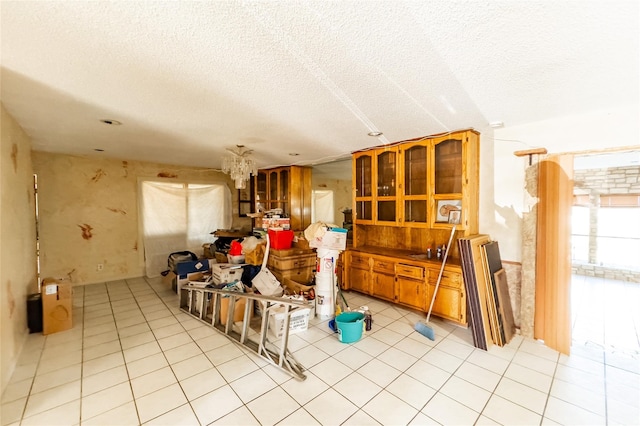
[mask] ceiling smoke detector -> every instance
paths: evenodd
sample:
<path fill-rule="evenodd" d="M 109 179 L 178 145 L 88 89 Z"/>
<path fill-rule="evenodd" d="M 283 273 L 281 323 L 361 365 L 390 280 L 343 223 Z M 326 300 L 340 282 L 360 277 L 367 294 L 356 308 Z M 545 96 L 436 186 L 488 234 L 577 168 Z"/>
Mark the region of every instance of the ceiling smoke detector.
<path fill-rule="evenodd" d="M 372 131 L 368 133 L 368 136 L 374 137 L 378 137 L 383 135 L 383 132 L 376 131 Z"/>

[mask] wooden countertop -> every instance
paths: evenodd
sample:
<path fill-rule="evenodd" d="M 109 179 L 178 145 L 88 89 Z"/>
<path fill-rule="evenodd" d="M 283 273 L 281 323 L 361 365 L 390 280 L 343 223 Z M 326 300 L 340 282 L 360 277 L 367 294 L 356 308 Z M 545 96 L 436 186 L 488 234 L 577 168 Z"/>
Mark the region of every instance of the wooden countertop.
<path fill-rule="evenodd" d="M 430 260 L 426 258 L 426 253 L 419 252 L 415 250 L 392 249 L 384 247 L 370 246 L 360 246 L 356 248 L 350 247 L 346 250 L 378 255 L 387 256 L 397 258 L 398 260 L 416 262 L 431 268 L 438 268 L 441 266 L 442 262 L 436 258 L 435 252 Z M 460 267 L 461 263 L 459 258 L 447 257 L 447 261 L 446 265 L 451 266 L 456 266 Z"/>

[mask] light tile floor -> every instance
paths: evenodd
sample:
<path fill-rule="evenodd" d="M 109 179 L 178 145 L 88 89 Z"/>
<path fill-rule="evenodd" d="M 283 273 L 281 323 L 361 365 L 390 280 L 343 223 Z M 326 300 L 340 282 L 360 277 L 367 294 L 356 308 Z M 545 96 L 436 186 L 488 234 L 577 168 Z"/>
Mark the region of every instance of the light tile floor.
<path fill-rule="evenodd" d="M 239 425 L 373 425 L 440 424 L 447 425 L 498 424 L 511 425 L 570 424 L 640 424 L 640 364 L 632 352 L 610 353 L 601 346 L 579 343 L 568 358 L 535 341 L 517 336 L 506 346 L 483 351 L 473 347 L 470 331 L 431 318 L 437 339 L 433 342 L 413 330 L 414 324 L 425 317 L 355 293 L 345 293 L 351 307 L 367 304 L 374 315 L 373 330 L 356 343 L 342 345 L 324 320 L 313 319 L 307 331 L 291 336 L 290 347 L 306 369 L 307 380 L 300 382 L 239 347 L 217 332 L 178 310 L 178 297 L 158 281 L 142 278 L 74 288 L 74 329 L 46 336 L 31 334 L 14 373 L 2 397 L 2 425 L 201 425 L 216 424 Z"/>

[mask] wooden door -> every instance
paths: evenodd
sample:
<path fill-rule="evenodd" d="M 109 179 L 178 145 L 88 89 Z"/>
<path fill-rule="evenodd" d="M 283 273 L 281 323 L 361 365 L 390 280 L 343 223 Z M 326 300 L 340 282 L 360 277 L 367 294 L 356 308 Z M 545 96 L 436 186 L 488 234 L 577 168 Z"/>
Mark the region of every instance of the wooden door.
<path fill-rule="evenodd" d="M 546 346 L 568 355 L 570 351 L 571 339 L 570 289 L 571 273 L 571 254 L 570 250 L 571 230 L 570 224 L 573 187 L 573 155 L 553 155 L 539 162 L 538 191 L 539 200 L 537 212 L 536 283 L 534 328 L 534 338 L 543 340 Z"/>

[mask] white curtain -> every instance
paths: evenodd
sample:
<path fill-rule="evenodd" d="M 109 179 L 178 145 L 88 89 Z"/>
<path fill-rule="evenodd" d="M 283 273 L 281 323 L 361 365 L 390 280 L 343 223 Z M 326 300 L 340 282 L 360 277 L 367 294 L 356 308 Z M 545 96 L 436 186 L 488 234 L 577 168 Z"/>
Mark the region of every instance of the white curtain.
<path fill-rule="evenodd" d="M 312 223 L 318 222 L 322 222 L 330 224 L 334 224 L 334 193 L 330 190 L 314 190 L 312 193 Z"/>
<path fill-rule="evenodd" d="M 140 181 L 140 214 L 146 273 L 147 277 L 156 277 L 167 268 L 167 257 L 172 252 L 188 250 L 201 256 L 202 244 L 213 241 L 214 237 L 210 233 L 218 229 L 227 229 L 232 225 L 231 192 L 225 184 L 200 184 L 181 182 Z"/>

